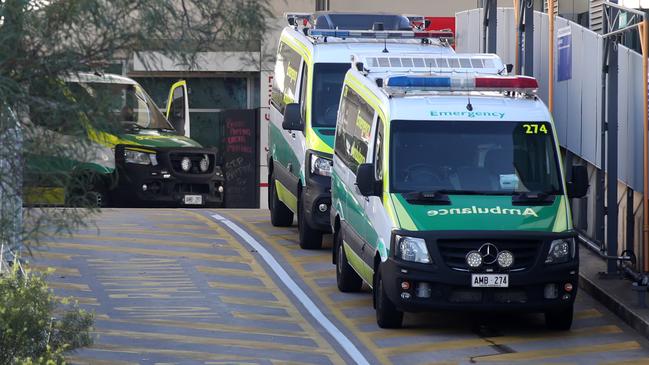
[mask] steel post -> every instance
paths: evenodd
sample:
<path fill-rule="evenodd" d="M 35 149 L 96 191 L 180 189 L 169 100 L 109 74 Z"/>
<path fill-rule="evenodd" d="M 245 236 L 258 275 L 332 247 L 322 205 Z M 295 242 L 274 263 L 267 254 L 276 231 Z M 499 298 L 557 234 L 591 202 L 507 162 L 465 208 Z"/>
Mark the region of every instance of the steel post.
<path fill-rule="evenodd" d="M 534 9 L 534 0 L 524 0 L 523 4 L 523 9 L 525 25 L 524 32 L 524 75 L 533 76 L 534 72 Z"/>
<path fill-rule="evenodd" d="M 484 14 L 483 21 L 483 53 L 491 53 L 495 54 L 497 50 L 497 0 L 483 0 L 483 10 Z"/>
<path fill-rule="evenodd" d="M 614 256 L 618 254 L 618 208 L 617 203 L 618 181 L 618 70 L 618 37 L 613 37 L 609 51 L 608 74 L 607 99 L 607 138 L 608 142 L 607 155 L 607 200 L 606 234 L 607 256 Z M 607 259 L 607 274 L 614 274 L 617 270 L 617 260 Z"/>

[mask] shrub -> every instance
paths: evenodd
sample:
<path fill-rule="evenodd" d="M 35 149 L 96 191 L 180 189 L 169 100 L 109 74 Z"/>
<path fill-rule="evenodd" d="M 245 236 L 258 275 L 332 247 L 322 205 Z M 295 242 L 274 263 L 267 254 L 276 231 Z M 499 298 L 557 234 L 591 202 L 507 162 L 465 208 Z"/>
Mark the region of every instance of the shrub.
<path fill-rule="evenodd" d="M 22 274 L 16 268 L 0 276 L 0 365 L 11 364 L 64 364 L 63 352 L 69 351 L 92 344 L 92 339 L 90 333 L 93 323 L 93 315 L 79 308 L 77 304 L 70 304 L 68 300 L 60 300 L 54 297 L 45 280 L 44 275 L 32 273 Z"/>

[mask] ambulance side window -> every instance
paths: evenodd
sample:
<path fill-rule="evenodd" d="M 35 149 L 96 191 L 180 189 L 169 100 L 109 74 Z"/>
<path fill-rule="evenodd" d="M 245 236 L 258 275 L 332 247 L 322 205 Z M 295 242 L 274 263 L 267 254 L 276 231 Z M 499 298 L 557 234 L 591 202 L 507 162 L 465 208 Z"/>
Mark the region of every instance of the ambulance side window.
<path fill-rule="evenodd" d="M 302 117 L 302 121 L 306 124 L 306 114 L 307 94 L 307 90 L 308 82 L 307 84 L 308 74 L 308 67 L 306 63 L 303 63 L 301 79 L 300 94 L 301 113 Z"/>
<path fill-rule="evenodd" d="M 383 123 L 380 117 L 377 121 L 377 127 L 375 143 L 374 150 L 375 177 L 377 181 L 382 181 L 383 177 Z"/>
<path fill-rule="evenodd" d="M 273 87 L 271 99 L 272 104 L 283 114 L 286 104 L 297 102 L 298 98 L 296 94 L 298 74 L 302 60 L 301 56 L 285 43 L 281 42 L 279 48 L 275 69 Z"/>
<path fill-rule="evenodd" d="M 336 138 L 336 152 L 343 163 L 355 173 L 359 164 L 364 163 L 366 159 L 374 110 L 366 103 L 361 98 L 358 94 L 346 85 L 343 94 L 343 101 L 341 106 L 338 132 Z"/>

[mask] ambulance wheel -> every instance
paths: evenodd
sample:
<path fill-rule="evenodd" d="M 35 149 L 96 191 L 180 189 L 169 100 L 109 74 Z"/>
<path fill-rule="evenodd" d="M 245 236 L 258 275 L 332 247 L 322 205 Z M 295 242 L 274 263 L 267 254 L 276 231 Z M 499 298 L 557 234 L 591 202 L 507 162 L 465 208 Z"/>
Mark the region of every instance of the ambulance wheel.
<path fill-rule="evenodd" d="M 278 227 L 287 227 L 292 225 L 293 221 L 294 214 L 279 198 L 277 194 L 276 189 L 275 179 L 272 172 L 268 180 L 269 181 L 268 192 L 268 202 L 270 211 L 271 219 L 271 225 Z"/>
<path fill-rule="evenodd" d="M 323 233 L 317 230 L 310 227 L 306 219 L 305 212 L 303 205 L 303 200 L 300 195 L 300 199 L 298 201 L 298 220 L 299 240 L 299 244 L 302 249 L 314 250 L 315 249 L 320 249 L 322 246 Z"/>
<path fill-rule="evenodd" d="M 387 329 L 392 328 L 399 328 L 402 326 L 403 316 L 403 312 L 398 310 L 396 307 L 388 297 L 384 287 L 384 282 L 380 273 L 380 267 L 377 270 L 375 283 L 373 293 L 374 291 L 377 325 L 381 328 Z"/>
<path fill-rule="evenodd" d="M 342 237 L 342 230 L 336 233 L 336 240 L 335 245 L 337 253 L 336 266 L 336 276 L 338 289 L 342 292 L 359 292 L 362 286 L 362 279 L 350 265 L 345 254 L 345 250 Z"/>
<path fill-rule="evenodd" d="M 555 311 L 551 311 L 545 312 L 545 317 L 546 327 L 551 330 L 562 331 L 566 331 L 570 330 L 573 320 L 573 305 L 565 309 Z"/>

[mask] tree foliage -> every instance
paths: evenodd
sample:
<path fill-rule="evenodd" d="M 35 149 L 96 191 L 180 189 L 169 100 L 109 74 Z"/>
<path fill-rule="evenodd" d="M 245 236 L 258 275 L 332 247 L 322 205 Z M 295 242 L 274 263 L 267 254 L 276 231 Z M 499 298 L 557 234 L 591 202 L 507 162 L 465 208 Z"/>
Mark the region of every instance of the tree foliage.
<path fill-rule="evenodd" d="M 0 364 L 26 363 L 31 364 L 58 364 L 63 363 L 63 353 L 92 344 L 92 339 L 89 332 L 92 326 L 93 318 L 91 314 L 64 300 L 60 301 L 53 296 L 42 276 L 34 274 L 22 275 L 17 269 L 13 269 L 0 276 L 0 350 Z M 62 309 L 61 304 L 68 304 L 68 309 Z"/>
<path fill-rule="evenodd" d="M 0 203 L 0 242 L 15 246 L 17 241 L 35 244 L 44 232 L 69 232 L 86 222 L 86 218 L 93 213 L 96 198 L 87 191 L 93 177 L 56 165 L 72 156 L 79 160 L 91 160 L 97 157 L 88 135 L 88 125 L 101 130 L 115 128 L 108 117 L 110 105 L 100 100 L 79 101 L 72 98 L 69 87 L 63 80 L 80 72 L 102 70 L 118 61 L 127 64 L 137 57 L 147 63 L 157 63 L 156 57 L 165 57 L 191 70 L 203 51 L 247 47 L 260 41 L 267 30 L 267 20 L 272 16 L 266 0 L 0 0 Z M 67 202 L 88 209 L 78 210 L 38 206 L 22 211 L 22 203 L 31 197 L 47 198 L 45 191 L 29 189 L 34 186 L 63 186 Z M 61 140 L 61 134 L 75 138 Z M 154 57 L 142 57 L 145 52 Z M 40 159 L 40 164 L 29 164 Z"/>

